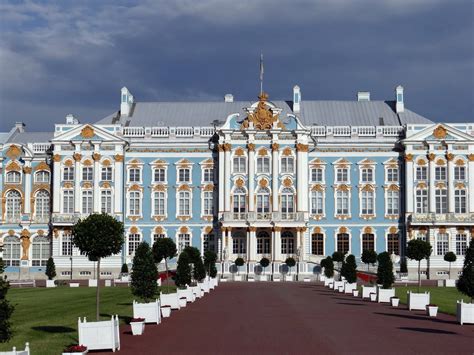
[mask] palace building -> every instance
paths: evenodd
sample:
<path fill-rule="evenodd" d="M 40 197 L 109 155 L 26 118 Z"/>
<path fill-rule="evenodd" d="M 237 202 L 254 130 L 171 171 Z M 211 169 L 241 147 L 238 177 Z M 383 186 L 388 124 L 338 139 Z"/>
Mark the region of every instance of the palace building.
<path fill-rule="evenodd" d="M 9 278 L 29 279 L 43 278 L 47 259 L 54 258 L 59 278 L 92 278 L 95 266 L 71 242 L 71 228 L 77 220 L 93 213 L 110 213 L 125 224 L 125 243 L 121 254 L 102 260 L 102 277 L 117 277 L 123 263 L 131 264 L 135 249 L 143 241 L 153 243 L 157 238 L 172 237 L 180 250 L 188 245 L 217 252 L 219 273 L 228 274 L 236 257 L 242 257 L 246 262 L 241 272 L 255 273 L 262 256 L 271 260 L 267 273 L 279 274 L 286 257 L 297 259 L 299 273 L 309 276 L 318 272 L 321 259 L 337 250 L 355 255 L 358 261 L 363 250 L 389 251 L 398 269 L 408 240 L 421 237 L 433 245 L 433 255 L 421 268 L 429 278 L 447 278 L 449 264 L 442 259 L 446 252 L 453 251 L 459 256 L 451 268 L 455 274 L 460 270 L 467 245 L 474 232 L 474 123 L 436 123 L 406 108 L 403 86 L 396 87 L 393 101 L 371 101 L 369 92 L 359 92 L 355 101 L 303 101 L 300 87 L 294 86 L 291 101 L 270 101 L 266 93 L 261 93 L 256 101 L 235 101 L 232 95 L 225 95 L 223 102 L 139 102 L 125 86 L 121 91 L 120 109 L 95 123 L 82 124 L 72 115 L 66 116 L 66 122 L 55 125 L 54 132 L 27 132 L 23 123 L 16 124 L 10 132 L 0 133 L 0 183 L 2 195 L 0 210 L 0 238 L 1 252 Z M 417 264 L 408 261 L 409 274 L 415 275 Z"/>

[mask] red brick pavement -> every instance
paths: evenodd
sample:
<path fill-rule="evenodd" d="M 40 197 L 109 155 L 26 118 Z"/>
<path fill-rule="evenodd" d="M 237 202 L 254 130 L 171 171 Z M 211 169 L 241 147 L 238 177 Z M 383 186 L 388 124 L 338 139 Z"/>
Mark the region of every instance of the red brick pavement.
<path fill-rule="evenodd" d="M 474 325 L 456 325 L 454 317 L 442 314 L 432 320 L 421 312 L 410 312 L 403 305 L 396 309 L 384 304 L 377 304 L 336 293 L 320 285 L 303 283 L 221 283 L 216 290 L 179 311 L 173 311 L 170 318 L 164 319 L 160 325 L 147 325 L 143 336 L 131 336 L 129 325 L 121 328 L 121 354 L 356 354 L 474 354 Z"/>

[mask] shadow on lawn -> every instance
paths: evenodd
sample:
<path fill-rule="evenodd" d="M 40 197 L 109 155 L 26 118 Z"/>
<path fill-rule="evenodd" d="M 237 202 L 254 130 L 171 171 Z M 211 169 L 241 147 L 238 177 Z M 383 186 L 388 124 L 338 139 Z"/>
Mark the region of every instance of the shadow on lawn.
<path fill-rule="evenodd" d="M 130 306 L 134 305 L 130 302 L 131 303 L 117 303 L 117 305 L 126 306 Z"/>
<path fill-rule="evenodd" d="M 448 335 L 458 334 L 458 333 L 450 331 L 440 330 L 441 329 L 423 328 L 404 327 L 399 327 L 398 329 L 411 331 L 427 333 L 442 334 L 450 334 Z"/>
<path fill-rule="evenodd" d="M 126 316 L 118 315 L 119 320 L 122 321 L 127 324 L 131 321 L 132 317 L 128 316 Z M 111 318 L 112 316 L 111 314 L 101 313 L 100 316 L 103 317 Z"/>
<path fill-rule="evenodd" d="M 62 326 L 36 326 L 31 328 L 31 329 L 38 331 L 50 333 L 69 333 L 74 332 L 77 330 L 76 329 L 68 327 Z"/>

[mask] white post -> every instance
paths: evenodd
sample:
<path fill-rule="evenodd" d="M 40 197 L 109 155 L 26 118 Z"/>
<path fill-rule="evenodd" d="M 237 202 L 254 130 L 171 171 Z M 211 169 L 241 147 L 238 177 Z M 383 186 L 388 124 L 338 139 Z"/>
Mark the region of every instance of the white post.
<path fill-rule="evenodd" d="M 455 209 L 454 188 L 454 164 L 453 159 L 454 157 L 448 155 L 447 160 L 447 180 L 448 202 L 448 212 L 450 213 L 454 213 Z"/>
<path fill-rule="evenodd" d="M 278 194 L 279 160 L 279 144 L 277 143 L 273 143 L 272 146 L 272 203 L 273 207 L 272 210 L 277 213 L 280 209 L 278 201 Z"/>
<path fill-rule="evenodd" d="M 429 212 L 434 213 L 436 212 L 435 197 L 435 171 L 434 152 L 432 156 L 430 153 L 429 160 Z"/>
<path fill-rule="evenodd" d="M 248 147 L 248 174 L 249 172 L 248 179 L 248 192 L 249 196 L 248 205 L 248 211 L 250 212 L 254 212 L 255 210 L 255 154 L 255 149 L 254 144 L 250 143 Z"/>
<path fill-rule="evenodd" d="M 474 213 L 474 197 L 471 195 L 474 195 L 474 153 L 469 154 L 468 167 L 468 189 L 467 193 L 469 206 L 469 211 L 470 213 Z"/>
<path fill-rule="evenodd" d="M 224 195 L 225 181 L 224 172 L 225 168 L 224 153 L 223 146 L 219 144 L 218 149 L 218 154 L 219 160 L 218 164 L 219 174 L 219 199 L 218 201 L 219 205 L 218 210 L 219 212 L 219 216 L 224 210 Z"/>
<path fill-rule="evenodd" d="M 31 161 L 29 160 L 25 162 L 24 174 L 25 172 L 25 186 L 24 207 L 24 213 L 26 214 L 30 214 L 31 212 Z"/>
<path fill-rule="evenodd" d="M 94 208 L 93 211 L 99 213 L 101 212 L 101 198 L 99 186 L 100 176 L 101 172 L 100 171 L 100 155 L 97 150 L 93 156 L 94 162 L 94 172 L 93 193 L 93 204 Z M 96 149 L 98 149 L 98 145 L 96 145 Z"/>
<path fill-rule="evenodd" d="M 81 155 L 78 150 L 80 149 L 80 145 L 76 145 L 76 152 L 74 155 L 75 165 L 74 172 L 75 176 L 74 187 L 74 212 L 79 213 L 81 212 L 80 205 L 81 197 L 80 193 L 81 193 L 81 167 L 80 161 L 81 159 Z"/>
<path fill-rule="evenodd" d="M 414 211 L 414 181 L 413 177 L 414 173 L 414 166 L 412 158 L 406 158 L 406 212 L 409 213 L 413 213 Z"/>
<path fill-rule="evenodd" d="M 123 180 L 123 164 L 124 156 L 118 154 L 115 156 L 114 171 L 114 210 L 116 214 L 121 214 L 124 212 L 122 204 L 122 194 L 125 187 L 125 183 Z"/>
<path fill-rule="evenodd" d="M 250 259 L 254 261 L 257 261 L 257 247 L 256 232 L 256 228 L 254 227 L 250 227 L 249 230 L 250 250 Z"/>
<path fill-rule="evenodd" d="M 281 227 L 275 227 L 274 230 L 273 235 L 275 248 L 274 253 L 274 260 L 272 261 L 280 261 L 282 260 L 281 247 Z"/>
<path fill-rule="evenodd" d="M 55 153 L 53 157 L 53 193 L 51 194 L 53 198 L 53 213 L 60 213 L 61 199 L 61 193 L 60 195 L 61 187 L 61 161 L 60 163 L 61 158 L 59 154 Z"/>
<path fill-rule="evenodd" d="M 231 210 L 230 204 L 231 176 L 231 166 L 230 155 L 231 145 L 227 143 L 225 145 L 224 143 L 225 169 L 225 177 L 224 181 L 225 185 L 225 197 L 224 202 L 225 200 L 224 207 L 225 211 L 227 212 Z"/>

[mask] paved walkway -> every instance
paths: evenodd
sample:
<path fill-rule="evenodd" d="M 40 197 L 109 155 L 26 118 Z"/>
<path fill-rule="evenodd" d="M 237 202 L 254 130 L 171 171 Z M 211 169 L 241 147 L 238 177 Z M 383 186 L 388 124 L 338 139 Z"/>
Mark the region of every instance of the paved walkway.
<path fill-rule="evenodd" d="M 388 305 L 377 304 L 334 292 L 320 285 L 303 283 L 222 283 L 212 293 L 179 311 L 173 311 L 171 316 L 159 325 L 147 325 L 143 336 L 131 336 L 129 325 L 122 328 L 120 354 L 355 354 L 472 354 L 474 350 L 474 326 L 456 324 L 453 316 L 440 315 L 435 319 L 430 319 L 421 312 L 407 311 L 403 305 L 396 310 Z"/>

